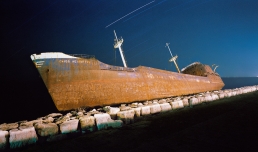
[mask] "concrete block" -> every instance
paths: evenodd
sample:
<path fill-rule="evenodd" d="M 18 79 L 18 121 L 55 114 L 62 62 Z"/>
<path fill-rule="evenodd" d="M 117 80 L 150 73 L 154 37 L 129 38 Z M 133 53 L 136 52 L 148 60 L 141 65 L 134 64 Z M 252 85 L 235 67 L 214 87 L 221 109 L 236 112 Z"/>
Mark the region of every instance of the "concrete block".
<path fill-rule="evenodd" d="M 8 138 L 7 140 L 9 133 L 8 131 L 4 131 L 0 130 L 0 150 L 6 149 L 7 148 Z"/>
<path fill-rule="evenodd" d="M 195 98 L 197 98 L 199 102 L 199 104 L 205 101 L 205 97 L 201 95 L 199 95 Z"/>
<path fill-rule="evenodd" d="M 160 105 L 162 113 L 163 112 L 167 111 L 172 110 L 172 108 L 170 104 L 168 103 L 161 103 Z"/>
<path fill-rule="evenodd" d="M 80 120 L 80 125 L 82 130 L 85 131 L 87 130 L 92 132 L 93 131 L 94 131 L 96 126 L 95 123 L 95 118 L 93 116 L 89 116 L 85 115 L 87 116 L 80 117 L 79 122 Z"/>
<path fill-rule="evenodd" d="M 115 120 L 115 121 L 111 119 L 110 115 L 106 113 L 101 113 L 97 114 L 94 114 L 94 117 L 96 121 L 96 125 L 99 131 L 100 130 L 107 129 L 108 127 L 117 128 L 122 127 L 123 123 L 121 120 Z"/>
<path fill-rule="evenodd" d="M 210 94 L 205 94 L 205 100 L 206 102 L 210 102 L 213 101 L 213 100 Z"/>
<path fill-rule="evenodd" d="M 159 104 L 155 102 L 155 103 L 149 105 L 150 107 L 150 113 L 153 114 L 161 112 L 161 108 Z"/>
<path fill-rule="evenodd" d="M 19 127 L 19 131 L 18 129 L 13 129 L 9 131 L 10 136 L 9 138 L 10 148 L 12 149 L 16 148 L 20 148 L 27 145 L 33 144 L 37 142 L 38 138 L 36 134 L 35 128 L 34 127 L 30 127 L 24 126 L 23 127 Z"/>
<path fill-rule="evenodd" d="M 182 100 L 184 108 L 185 107 L 189 106 L 188 98 L 183 98 Z"/>
<path fill-rule="evenodd" d="M 184 106 L 182 100 L 177 100 L 179 108 L 184 108 Z"/>
<path fill-rule="evenodd" d="M 226 91 L 227 97 L 231 97 L 232 95 L 231 91 L 228 91 L 227 93 Z"/>
<path fill-rule="evenodd" d="M 170 102 L 170 104 L 173 110 L 177 109 L 184 108 L 184 105 L 182 100 L 175 100 L 177 101 Z"/>
<path fill-rule="evenodd" d="M 141 114 L 142 116 L 147 115 L 151 114 L 150 113 L 150 106 L 144 105 L 146 106 L 142 106 L 141 109 Z"/>
<path fill-rule="evenodd" d="M 79 120 L 78 119 L 74 119 L 74 120 L 67 121 L 62 123 L 62 124 L 59 125 L 61 133 L 63 134 L 67 133 L 71 133 L 77 131 L 78 125 Z"/>
<path fill-rule="evenodd" d="M 225 94 L 222 92 L 218 94 L 219 99 L 221 99 L 225 98 Z"/>
<path fill-rule="evenodd" d="M 218 100 L 219 98 L 220 97 L 216 94 L 211 94 L 212 100 Z"/>
<path fill-rule="evenodd" d="M 35 126 L 35 128 L 39 136 L 45 137 L 46 136 L 52 136 L 58 134 L 58 126 L 54 123 L 47 123 L 49 124 L 41 123 L 37 123 Z"/>
<path fill-rule="evenodd" d="M 190 107 L 194 105 L 195 105 L 199 104 L 199 100 L 197 98 L 193 97 L 188 100 L 189 102 Z"/>
<path fill-rule="evenodd" d="M 118 120 L 122 120 L 125 124 L 129 124 L 134 122 L 134 115 L 135 113 L 133 109 L 125 111 L 119 111 L 117 114 L 117 116 Z"/>
<path fill-rule="evenodd" d="M 131 108 L 134 110 L 135 114 L 136 117 L 140 117 L 141 115 L 141 107 L 136 107 L 138 108 Z"/>
<path fill-rule="evenodd" d="M 116 119 L 117 114 L 120 110 L 120 108 L 116 107 L 105 106 L 103 109 L 107 112 L 105 113 L 108 113 L 111 117 L 112 119 Z"/>

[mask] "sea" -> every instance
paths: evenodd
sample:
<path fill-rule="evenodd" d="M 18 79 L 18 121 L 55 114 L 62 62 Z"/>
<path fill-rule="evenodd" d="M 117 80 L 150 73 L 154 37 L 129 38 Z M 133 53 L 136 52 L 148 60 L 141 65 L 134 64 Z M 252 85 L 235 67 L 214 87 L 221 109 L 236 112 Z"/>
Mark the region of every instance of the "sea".
<path fill-rule="evenodd" d="M 51 113 L 56 113 L 60 112 L 56 109 L 54 104 L 41 78 L 37 78 L 39 79 L 27 80 L 28 81 L 13 80 L 9 82 L 4 82 L 2 85 L 3 88 L 1 92 L 2 94 L 0 97 L 1 104 L 0 113 L 0 124 L 5 123 L 11 123 L 26 120 L 31 121 L 29 120 L 34 120 L 40 117 L 43 117 Z M 241 88 L 239 87 L 258 85 L 258 77 L 221 77 L 225 85 L 222 89 L 228 89 Z"/>

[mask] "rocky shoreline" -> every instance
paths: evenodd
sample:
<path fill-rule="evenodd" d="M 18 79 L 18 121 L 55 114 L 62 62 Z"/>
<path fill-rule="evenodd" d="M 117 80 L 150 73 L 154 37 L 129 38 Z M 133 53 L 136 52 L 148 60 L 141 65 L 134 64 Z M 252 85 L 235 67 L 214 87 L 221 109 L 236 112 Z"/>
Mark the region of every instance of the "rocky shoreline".
<path fill-rule="evenodd" d="M 119 128 L 129 124 L 133 123 L 136 118 L 168 111 L 179 109 L 186 107 L 191 107 L 206 102 L 211 102 L 220 99 L 238 95 L 258 90 L 258 86 L 251 86 L 234 89 L 231 89 L 202 93 L 194 95 L 168 98 L 164 99 L 150 101 L 146 101 L 142 103 L 123 104 L 119 107 L 113 107 L 107 106 L 102 108 L 85 111 L 85 109 L 78 109 L 74 111 L 71 111 L 64 115 L 60 113 L 53 113 L 35 120 L 27 121 L 26 120 L 13 123 L 7 123 L 0 124 L 0 150 L 9 149 L 18 149 L 33 144 L 44 143 L 61 140 L 71 136 L 84 134 L 90 132 L 112 128 Z"/>

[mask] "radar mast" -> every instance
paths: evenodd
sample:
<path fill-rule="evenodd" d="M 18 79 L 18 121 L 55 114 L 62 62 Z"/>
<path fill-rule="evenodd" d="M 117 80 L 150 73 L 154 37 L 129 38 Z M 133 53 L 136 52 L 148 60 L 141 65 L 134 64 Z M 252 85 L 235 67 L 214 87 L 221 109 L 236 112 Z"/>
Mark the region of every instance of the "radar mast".
<path fill-rule="evenodd" d="M 124 66 L 125 67 L 127 67 L 127 64 L 124 56 L 123 51 L 121 47 L 121 46 L 123 42 L 123 38 L 119 39 L 118 39 L 115 31 L 114 29 L 115 38 L 117 38 L 113 41 L 115 41 L 114 48 L 119 48 L 119 50 Z"/>
<path fill-rule="evenodd" d="M 170 53 L 172 58 L 168 61 L 171 62 L 173 61 L 177 69 L 178 73 L 180 73 L 180 71 L 176 62 L 177 57 L 178 58 L 177 54 L 176 56 L 173 56 L 171 51 L 169 47 L 169 42 L 168 44 L 167 42 L 165 47 L 168 47 L 168 49 Z"/>

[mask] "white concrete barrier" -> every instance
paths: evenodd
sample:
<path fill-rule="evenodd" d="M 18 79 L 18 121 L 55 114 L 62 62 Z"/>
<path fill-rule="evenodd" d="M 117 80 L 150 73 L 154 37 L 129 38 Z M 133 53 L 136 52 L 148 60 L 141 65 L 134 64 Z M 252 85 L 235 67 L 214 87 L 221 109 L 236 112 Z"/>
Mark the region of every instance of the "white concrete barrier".
<path fill-rule="evenodd" d="M 196 98 L 198 99 L 199 103 L 201 103 L 205 101 L 205 97 L 202 95 L 197 95 Z"/>
<path fill-rule="evenodd" d="M 146 105 L 144 106 L 142 106 L 141 109 L 141 114 L 142 116 L 147 115 L 151 114 L 150 113 L 150 106 Z"/>
<path fill-rule="evenodd" d="M 136 117 L 140 117 L 141 115 L 141 107 L 137 107 L 135 108 L 131 108 L 134 110 L 135 114 Z"/>
<path fill-rule="evenodd" d="M 95 130 L 95 125 L 96 127 L 95 122 L 95 118 L 92 116 L 85 115 L 85 116 L 79 118 L 81 128 L 83 131 L 87 131 L 86 130 L 91 132 Z"/>
<path fill-rule="evenodd" d="M 172 108 L 170 104 L 168 103 L 161 103 L 160 105 L 162 113 L 163 112 L 164 112 L 172 110 Z"/>
<path fill-rule="evenodd" d="M 190 98 L 186 97 L 182 99 L 183 105 L 184 107 L 188 107 L 189 105 L 188 99 Z"/>
<path fill-rule="evenodd" d="M 219 98 L 220 97 L 216 94 L 212 93 L 211 96 L 212 100 L 215 101 L 213 100 L 218 100 Z"/>
<path fill-rule="evenodd" d="M 129 124 L 134 122 L 134 115 L 135 113 L 133 109 L 125 111 L 119 111 L 117 114 L 117 116 L 118 120 L 122 120 L 125 124 Z"/>
<path fill-rule="evenodd" d="M 7 140 L 9 133 L 8 131 L 4 131 L 0 130 L 0 150 L 6 149 L 7 148 L 7 144 L 8 138 Z"/>
<path fill-rule="evenodd" d="M 58 134 L 58 126 L 54 123 L 47 123 L 49 124 L 41 123 L 37 123 L 36 125 L 35 123 L 35 128 L 39 136 L 45 137 L 46 136 L 52 136 Z"/>
<path fill-rule="evenodd" d="M 223 99 L 225 96 L 225 94 L 223 92 L 218 94 L 219 99 Z"/>
<path fill-rule="evenodd" d="M 59 123 L 60 130 L 62 134 L 71 133 L 77 131 L 78 125 L 79 120 L 77 119 L 72 120 L 66 121 L 60 124 Z"/>
<path fill-rule="evenodd" d="M 172 108 L 172 110 L 183 108 L 184 108 L 184 105 L 182 100 L 178 100 L 170 102 L 170 104 Z"/>
<path fill-rule="evenodd" d="M 107 106 L 103 108 L 106 112 L 107 113 L 111 116 L 111 118 L 115 119 L 117 114 L 120 110 L 121 109 L 117 107 L 113 107 Z"/>
<path fill-rule="evenodd" d="M 26 127 L 19 127 L 19 131 L 18 129 L 13 129 L 9 131 L 10 136 L 9 139 L 10 147 L 11 149 L 18 148 L 28 145 L 33 144 L 37 142 L 38 138 L 36 134 L 36 132 L 34 128 L 35 127 L 28 127 L 24 126 Z"/>
<path fill-rule="evenodd" d="M 189 103 L 190 107 L 194 105 L 195 105 L 199 104 L 199 100 L 197 98 L 193 97 L 189 99 Z"/>
<path fill-rule="evenodd" d="M 96 125 L 99 131 L 100 130 L 107 129 L 108 127 L 117 128 L 122 127 L 123 123 L 121 120 L 112 120 L 109 114 L 105 113 L 101 113 L 97 114 L 94 114 L 94 117 L 96 121 Z"/>
<path fill-rule="evenodd" d="M 206 93 L 205 96 L 205 100 L 206 102 L 210 102 L 213 101 L 211 95 L 208 93 Z"/>
<path fill-rule="evenodd" d="M 159 104 L 157 103 L 153 103 L 149 105 L 150 107 L 150 113 L 153 114 L 161 112 L 161 108 Z"/>

